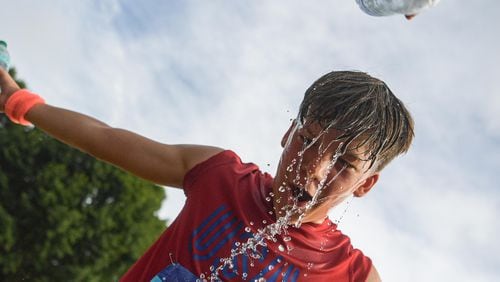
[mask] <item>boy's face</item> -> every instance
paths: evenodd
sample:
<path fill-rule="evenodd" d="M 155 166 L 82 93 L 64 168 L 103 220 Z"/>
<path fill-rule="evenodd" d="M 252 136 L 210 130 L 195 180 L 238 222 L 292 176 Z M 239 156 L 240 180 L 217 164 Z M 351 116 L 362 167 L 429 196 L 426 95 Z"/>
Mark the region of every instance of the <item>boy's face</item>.
<path fill-rule="evenodd" d="M 283 137 L 282 144 L 284 150 L 282 154 L 273 186 L 273 200 L 275 212 L 278 217 L 284 216 L 288 210 L 294 210 L 290 223 L 295 223 L 307 205 L 311 201 L 318 190 L 317 203 L 304 213 L 302 223 L 322 223 L 327 216 L 329 210 L 353 194 L 358 197 L 365 195 L 373 186 L 377 182 L 379 174 L 369 169 L 371 161 L 366 161 L 365 147 L 357 148 L 356 140 L 352 141 L 347 147 L 345 154 L 336 157 L 336 152 L 340 151 L 341 141 L 337 140 L 341 132 L 332 128 L 325 131 L 317 122 L 306 122 L 302 125 L 298 125 L 295 121 Z"/>

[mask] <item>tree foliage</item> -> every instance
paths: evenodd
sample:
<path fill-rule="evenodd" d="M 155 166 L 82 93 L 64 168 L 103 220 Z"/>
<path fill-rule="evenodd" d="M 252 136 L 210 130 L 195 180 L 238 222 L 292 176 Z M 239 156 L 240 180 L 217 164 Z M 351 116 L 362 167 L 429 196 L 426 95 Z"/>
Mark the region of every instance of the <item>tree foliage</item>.
<path fill-rule="evenodd" d="M 77 150 L 69 147 L 51 138 L 36 128 L 26 128 L 10 123 L 5 116 L 1 114 L 0 119 L 0 281 L 20 281 L 24 280 L 47 281 L 114 281 L 122 275 L 158 236 L 165 227 L 166 223 L 154 216 L 165 196 L 162 188 L 139 179 Z"/>

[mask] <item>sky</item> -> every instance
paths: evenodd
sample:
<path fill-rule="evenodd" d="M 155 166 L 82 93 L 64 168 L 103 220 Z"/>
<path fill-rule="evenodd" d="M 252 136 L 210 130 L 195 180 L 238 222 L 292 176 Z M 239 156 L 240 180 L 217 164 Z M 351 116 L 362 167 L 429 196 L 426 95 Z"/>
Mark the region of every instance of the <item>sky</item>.
<path fill-rule="evenodd" d="M 332 212 L 332 219 L 342 219 L 338 228 L 350 236 L 354 245 L 371 258 L 384 281 L 497 281 L 500 276 L 500 245 L 496 240 L 500 230 L 496 217 L 500 212 L 500 188 L 497 177 L 500 166 L 500 46 L 498 10 L 500 2 L 492 0 L 464 1 L 443 0 L 435 7 L 408 21 L 401 16 L 377 18 L 363 14 L 354 1 L 242 0 L 184 1 L 133 0 L 111 1 L 16 0 L 3 2 L 0 11 L 0 38 L 8 42 L 13 64 L 32 90 L 42 95 L 49 103 L 92 115 L 114 126 L 128 129 L 164 143 L 184 143 L 212 145 L 236 151 L 244 161 L 254 163 L 273 175 L 281 153 L 280 140 L 295 115 L 304 92 L 316 78 L 332 70 L 361 70 L 384 80 L 414 115 L 417 136 L 410 152 L 391 163 L 383 172 L 375 188 L 364 198 L 352 200 Z M 173 220 L 185 201 L 182 191 L 167 188 L 167 199 L 158 215 Z"/>

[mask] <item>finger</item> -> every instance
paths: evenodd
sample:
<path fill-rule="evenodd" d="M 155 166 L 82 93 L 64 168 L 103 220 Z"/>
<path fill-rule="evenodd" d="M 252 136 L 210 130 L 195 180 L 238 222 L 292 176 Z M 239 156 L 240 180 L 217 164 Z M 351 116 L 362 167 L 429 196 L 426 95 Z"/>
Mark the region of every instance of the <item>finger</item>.
<path fill-rule="evenodd" d="M 10 76 L 8 72 L 2 68 L 0 68 L 0 84 L 1 86 L 5 86 L 5 84 L 8 84 L 8 79 L 9 81 Z"/>
<path fill-rule="evenodd" d="M 405 15 L 405 18 L 408 20 L 414 19 L 413 18 L 417 15 L 415 14 L 407 14 L 409 15 Z"/>
<path fill-rule="evenodd" d="M 0 112 L 4 111 L 5 104 L 8 98 L 15 92 L 20 89 L 20 88 L 13 78 L 12 78 L 8 72 L 0 68 Z"/>
<path fill-rule="evenodd" d="M 20 88 L 16 82 L 10 75 L 8 72 L 0 68 L 0 86 L 2 90 L 2 92 L 6 91 L 10 92 L 18 90 Z"/>

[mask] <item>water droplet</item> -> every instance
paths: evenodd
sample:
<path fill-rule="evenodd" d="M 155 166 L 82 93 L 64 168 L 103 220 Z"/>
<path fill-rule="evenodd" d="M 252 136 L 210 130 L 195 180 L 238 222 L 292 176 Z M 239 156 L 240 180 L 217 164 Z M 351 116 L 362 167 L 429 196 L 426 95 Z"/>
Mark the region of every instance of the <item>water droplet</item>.
<path fill-rule="evenodd" d="M 282 239 L 286 242 L 291 241 L 291 237 L 290 236 L 286 236 Z"/>
<path fill-rule="evenodd" d="M 284 186 L 280 186 L 278 190 L 280 192 L 285 192 L 285 187 Z"/>
<path fill-rule="evenodd" d="M 273 211 L 271 211 L 267 212 L 271 215 L 273 214 Z"/>
<path fill-rule="evenodd" d="M 246 227 L 245 230 L 247 232 L 251 232 L 251 228 L 250 227 Z"/>
<path fill-rule="evenodd" d="M 241 243 L 239 242 L 235 242 L 235 246 L 240 246 Z"/>
<path fill-rule="evenodd" d="M 271 202 L 271 197 L 266 197 L 265 200 L 269 202 L 270 200 Z"/>
<path fill-rule="evenodd" d="M 263 224 L 267 224 L 267 221 L 265 220 L 262 221 Z"/>
<path fill-rule="evenodd" d="M 274 268 L 274 266 L 273 265 L 269 265 L 268 268 L 269 270 L 273 270 Z"/>
<path fill-rule="evenodd" d="M 283 246 L 284 245 L 280 245 L 279 244 L 278 249 L 283 252 L 285 249 Z"/>
<path fill-rule="evenodd" d="M 255 224 L 251 221 L 249 224 L 252 226 Z"/>

